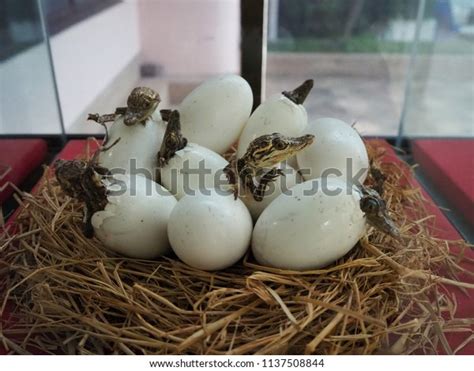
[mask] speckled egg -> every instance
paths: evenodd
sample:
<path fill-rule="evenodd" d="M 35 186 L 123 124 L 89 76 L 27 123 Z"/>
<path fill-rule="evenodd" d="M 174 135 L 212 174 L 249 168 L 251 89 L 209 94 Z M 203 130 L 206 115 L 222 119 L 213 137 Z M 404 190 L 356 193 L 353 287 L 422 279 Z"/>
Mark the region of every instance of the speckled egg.
<path fill-rule="evenodd" d="M 179 200 L 187 194 L 196 194 L 206 190 L 213 189 L 217 185 L 226 183 L 226 178 L 223 169 L 227 166 L 228 161 L 214 151 L 193 143 L 188 143 L 186 147 L 176 152 L 169 160 L 168 164 L 160 169 L 161 175 L 161 183 Z"/>
<path fill-rule="evenodd" d="M 298 270 L 306 270 L 315 269 L 327 266 L 343 256 L 353 248 L 364 233 L 366 224 L 364 215 L 359 206 L 360 194 L 354 187 L 350 187 L 340 179 L 334 178 L 320 178 L 299 184 L 291 188 L 291 195 L 282 194 L 267 207 L 260 216 L 254 228 L 252 239 L 252 251 L 257 261 L 262 265 L 285 269 Z"/>
<path fill-rule="evenodd" d="M 297 154 L 297 161 L 303 176 L 306 180 L 329 176 L 334 177 L 338 177 L 347 182 L 354 183 L 360 182 L 361 184 L 366 179 L 369 165 L 367 150 L 360 136 L 352 126 L 340 120 L 332 118 L 322 118 L 309 123 L 306 130 L 306 133 L 315 135 L 316 139 L 314 143 Z"/>

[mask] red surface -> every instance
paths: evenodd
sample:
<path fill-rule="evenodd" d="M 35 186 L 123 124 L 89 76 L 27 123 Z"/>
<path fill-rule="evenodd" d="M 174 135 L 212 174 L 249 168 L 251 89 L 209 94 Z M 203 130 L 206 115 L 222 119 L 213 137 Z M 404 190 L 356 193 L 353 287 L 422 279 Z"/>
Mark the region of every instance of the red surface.
<path fill-rule="evenodd" d="M 434 215 L 432 229 L 432 235 L 445 240 L 458 240 L 462 239 L 458 232 L 451 224 L 440 209 L 435 205 L 433 201 L 417 180 L 411 177 L 410 182 L 414 187 L 419 187 L 427 201 L 424 206 L 429 214 Z M 456 315 L 457 318 L 470 318 L 474 317 L 474 290 L 468 290 L 465 292 L 453 286 L 446 287 L 451 294 L 455 294 L 458 304 Z M 388 162 L 401 162 L 390 145 L 385 140 L 377 140 L 370 143 L 376 143 L 378 147 L 384 147 L 386 151 L 384 160 Z M 469 334 L 465 333 L 450 333 L 446 335 L 448 341 L 453 350 L 464 341 Z M 457 354 L 474 355 L 474 342 L 472 342 L 460 350 Z M 474 264 L 465 262 L 462 267 L 474 273 Z M 465 254 L 469 259 L 474 260 L 474 249 L 468 249 Z M 461 275 L 460 279 L 473 283 L 472 277 L 465 275 Z"/>
<path fill-rule="evenodd" d="M 425 206 L 429 214 L 434 215 L 433 222 L 433 234 L 440 238 L 448 240 L 460 240 L 461 237 L 445 216 L 433 202 L 428 194 L 426 193 L 415 179 L 411 178 L 410 182 L 413 186 L 421 188 L 424 195 L 427 201 Z M 458 301 L 458 306 L 456 314 L 456 318 L 461 318 L 474 317 L 474 300 L 472 300 L 473 290 L 468 291 L 469 297 L 465 292 L 453 287 L 448 287 L 450 293 L 454 293 Z M 86 142 L 85 140 L 74 140 L 69 142 L 57 157 L 64 159 L 72 159 L 84 153 Z M 390 145 L 385 140 L 370 140 L 370 144 L 375 144 L 380 148 L 384 148 L 386 152 L 385 154 L 384 161 L 389 162 L 401 162 Z M 453 333 L 447 335 L 448 342 L 453 349 L 463 342 L 469 334 L 463 333 Z M 474 354 L 474 343 L 471 343 L 459 351 L 458 354 Z M 466 254 L 469 258 L 474 260 L 474 250 L 469 250 Z M 474 272 L 474 264 L 465 264 L 462 266 Z M 93 141 L 91 144 L 91 152 L 97 147 Z M 3 320 L 10 314 L 4 312 Z M 0 354 L 3 353 L 0 346 Z M 463 277 L 467 280 L 469 277 Z"/>
<path fill-rule="evenodd" d="M 43 163 L 47 154 L 47 145 L 45 141 L 41 139 L 0 139 L 0 205 L 9 197 L 10 197 L 15 190 L 6 184 L 10 182 L 18 186 L 27 178 L 29 174 Z"/>
<path fill-rule="evenodd" d="M 91 139 L 89 140 L 70 140 L 62 150 L 56 157 L 58 159 L 71 160 L 84 155 L 87 153 L 92 154 L 98 147 L 98 141 Z"/>
<path fill-rule="evenodd" d="M 474 227 L 474 140 L 467 139 L 455 140 L 444 140 L 416 140 L 413 144 L 413 155 L 415 160 L 420 166 L 423 172 L 430 181 L 435 184 L 437 189 L 450 203 L 457 212 L 461 213 L 467 222 Z"/>
<path fill-rule="evenodd" d="M 434 215 L 432 222 L 432 234 L 436 237 L 448 240 L 459 240 L 463 238 L 460 235 L 440 209 L 436 205 L 429 195 L 415 178 L 410 177 L 409 183 L 414 186 L 421 189 L 423 195 L 426 200 L 426 202 L 424 206 L 429 214 Z M 384 148 L 386 151 L 384 161 L 391 162 L 402 163 L 391 146 L 384 140 L 371 140 L 370 143 L 377 144 L 377 147 Z"/>

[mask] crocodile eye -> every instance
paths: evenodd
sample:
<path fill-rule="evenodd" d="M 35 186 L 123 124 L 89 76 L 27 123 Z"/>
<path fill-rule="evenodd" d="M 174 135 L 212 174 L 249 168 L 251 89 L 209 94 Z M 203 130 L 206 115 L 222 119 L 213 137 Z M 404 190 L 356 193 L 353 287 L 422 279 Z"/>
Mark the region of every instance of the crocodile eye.
<path fill-rule="evenodd" d="M 286 148 L 286 146 L 285 142 L 278 140 L 274 143 L 274 147 L 278 150 L 282 150 Z"/>
<path fill-rule="evenodd" d="M 171 136 L 167 138 L 166 143 L 167 147 L 172 148 L 173 148 L 177 147 L 178 143 L 178 139 L 173 136 Z"/>
<path fill-rule="evenodd" d="M 371 198 L 370 198 L 363 200 L 362 207 L 365 213 L 373 213 L 377 211 L 379 207 L 379 203 L 375 200 Z"/>
<path fill-rule="evenodd" d="M 146 108 L 151 108 L 153 105 L 155 101 L 152 97 L 147 97 L 146 102 Z"/>

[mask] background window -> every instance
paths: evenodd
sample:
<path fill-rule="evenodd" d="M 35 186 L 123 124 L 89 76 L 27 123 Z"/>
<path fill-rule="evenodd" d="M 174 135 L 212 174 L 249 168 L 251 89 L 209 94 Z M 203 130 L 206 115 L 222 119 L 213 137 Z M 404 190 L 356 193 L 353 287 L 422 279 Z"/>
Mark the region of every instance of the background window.
<path fill-rule="evenodd" d="M 402 128 L 402 134 L 412 136 L 460 136 L 473 135 L 473 86 L 474 4 L 468 0 L 430 0 L 426 1 L 398 0 L 357 0 L 351 1 L 269 0 L 267 87 L 267 95 L 285 90 L 310 77 L 315 78 L 315 87 L 306 104 L 310 119 L 326 116 L 337 117 L 350 123 L 357 122 L 356 127 L 363 135 L 397 136 Z M 421 17 L 417 24 L 417 15 L 420 10 Z"/>

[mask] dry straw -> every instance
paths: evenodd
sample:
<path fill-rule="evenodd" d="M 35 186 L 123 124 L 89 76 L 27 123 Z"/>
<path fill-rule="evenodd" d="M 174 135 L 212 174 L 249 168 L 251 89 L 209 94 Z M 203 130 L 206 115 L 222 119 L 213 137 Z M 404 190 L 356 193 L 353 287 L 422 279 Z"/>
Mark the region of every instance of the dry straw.
<path fill-rule="evenodd" d="M 326 269 L 298 272 L 267 268 L 256 264 L 250 253 L 240 263 L 224 271 L 207 272 L 191 268 L 172 256 L 151 261 L 124 258 L 105 251 L 98 240 L 83 238 L 80 227 L 81 206 L 63 194 L 48 170 L 35 195 L 21 193 L 21 208 L 16 223 L 0 237 L 0 305 L 13 309 L 14 321 L 0 329 L 0 343 L 13 353 L 120 354 L 292 354 L 455 353 L 472 339 L 473 318 L 455 318 L 457 297 L 449 293 L 445 286 L 456 286 L 468 295 L 474 284 L 458 280 L 461 272 L 467 281 L 473 282 L 473 274 L 460 268 L 466 244 L 461 241 L 449 243 L 458 253 L 450 254 L 448 242 L 430 235 L 432 219 L 422 207 L 425 203 L 420 192 L 406 182 L 407 166 L 381 162 L 381 152 L 369 147 L 370 156 L 388 177 L 385 187 L 385 197 L 402 234 L 401 240 L 395 240 L 372 229 L 348 255 Z M 464 332 L 467 340 L 456 349 L 451 349 L 446 338 L 449 332 Z"/>

